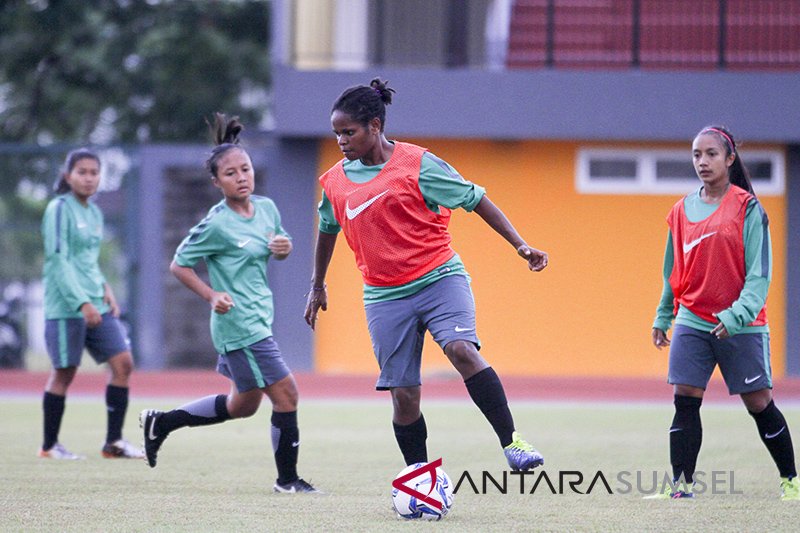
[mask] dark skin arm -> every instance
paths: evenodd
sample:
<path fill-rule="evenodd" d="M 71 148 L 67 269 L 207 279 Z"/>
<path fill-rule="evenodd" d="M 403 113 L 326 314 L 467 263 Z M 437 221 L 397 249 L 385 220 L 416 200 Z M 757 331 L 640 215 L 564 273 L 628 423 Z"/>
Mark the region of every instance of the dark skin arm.
<path fill-rule="evenodd" d="M 318 232 L 318 237 L 315 250 L 314 265 L 314 273 L 312 279 L 312 287 L 309 292 L 304 315 L 305 320 L 311 327 L 314 330 L 320 307 L 323 311 L 327 311 L 327 292 L 325 286 L 325 279 L 335 246 L 337 238 L 337 234 L 330 234 L 322 232 Z"/>
<path fill-rule="evenodd" d="M 540 250 L 528 246 L 505 215 L 485 194 L 474 210 L 486 223 L 514 247 L 519 255 L 528 262 L 528 266 L 531 271 L 537 272 L 542 270 L 548 265 L 548 254 Z"/>

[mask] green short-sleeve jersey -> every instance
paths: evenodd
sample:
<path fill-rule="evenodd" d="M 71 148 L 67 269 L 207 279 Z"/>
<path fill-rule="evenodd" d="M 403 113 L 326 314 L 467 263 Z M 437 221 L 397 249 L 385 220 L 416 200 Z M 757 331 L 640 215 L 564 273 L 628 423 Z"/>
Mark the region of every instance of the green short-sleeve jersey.
<path fill-rule="evenodd" d="M 221 354 L 248 346 L 272 335 L 273 301 L 267 278 L 267 262 L 271 254 L 267 245 L 273 237 L 278 235 L 289 236 L 282 227 L 278 209 L 272 200 L 265 197 L 253 195 L 251 201 L 254 207 L 254 215 L 250 218 L 243 217 L 229 208 L 224 200 L 212 207 L 206 217 L 193 228 L 177 249 L 174 260 L 179 266 L 192 268 L 201 258 L 205 261 L 208 269 L 211 287 L 216 291 L 228 293 L 234 302 L 234 307 L 224 315 L 211 311 L 210 327 L 215 349 Z"/>
<path fill-rule="evenodd" d="M 438 214 L 440 206 L 452 209 L 462 208 L 468 212 L 473 211 L 485 194 L 485 189 L 464 179 L 451 165 L 429 152 L 425 152 L 422 158 L 419 179 L 419 188 L 426 205 L 432 211 Z M 411 282 L 399 286 L 387 287 L 379 287 L 364 285 L 364 300 L 365 304 L 402 298 L 412 295 L 445 276 L 462 275 L 469 277 L 460 258 L 456 253 L 450 260 Z M 356 183 L 366 183 L 378 174 L 385 164 L 370 166 L 364 165 L 360 160 L 345 161 L 343 167 L 347 178 Z M 335 234 L 342 230 L 335 218 L 332 205 L 323 192 L 319 207 L 319 232 Z"/>
<path fill-rule="evenodd" d="M 45 319 L 82 318 L 80 307 L 85 303 L 92 303 L 101 314 L 108 312 L 109 307 L 103 300 L 106 280 L 100 270 L 98 262 L 104 222 L 101 210 L 90 200 L 84 207 L 71 192 L 58 196 L 50 201 L 45 211 L 41 227 L 44 243 L 45 255 L 43 273 Z"/>

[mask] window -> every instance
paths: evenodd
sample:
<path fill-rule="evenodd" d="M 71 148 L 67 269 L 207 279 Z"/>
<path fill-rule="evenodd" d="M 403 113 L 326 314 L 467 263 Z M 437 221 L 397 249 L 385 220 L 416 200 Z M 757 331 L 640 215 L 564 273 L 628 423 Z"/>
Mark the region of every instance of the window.
<path fill-rule="evenodd" d="M 694 170 L 689 150 L 653 150 L 598 148 L 578 149 L 576 168 L 576 188 L 579 193 L 590 194 L 687 194 L 700 185 Z M 784 191 L 785 171 L 784 154 L 778 150 L 742 151 L 742 157 L 750 173 L 754 189 L 758 195 L 782 195 Z"/>

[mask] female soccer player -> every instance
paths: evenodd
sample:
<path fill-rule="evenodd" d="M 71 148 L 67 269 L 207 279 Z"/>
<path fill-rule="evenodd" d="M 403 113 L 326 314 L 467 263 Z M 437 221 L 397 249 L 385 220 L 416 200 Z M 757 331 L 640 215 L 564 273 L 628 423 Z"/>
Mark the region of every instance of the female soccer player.
<path fill-rule="evenodd" d="M 207 216 L 193 228 L 177 249 L 170 270 L 185 285 L 209 303 L 211 310 L 211 334 L 218 356 L 217 371 L 232 380 L 231 393 L 207 396 L 170 411 L 144 410 L 140 415 L 146 458 L 150 467 L 155 467 L 159 449 L 169 434 L 179 428 L 216 424 L 235 418 L 249 417 L 257 412 L 264 394 L 272 401 L 272 443 L 278 476 L 273 488 L 279 493 L 318 492 L 314 487 L 299 477 L 296 470 L 300 442 L 297 420 L 298 393 L 293 375 L 283 360 L 279 348 L 272 335 L 273 303 L 267 279 L 266 267 L 269 259 L 284 260 L 292 250 L 291 240 L 282 227 L 279 213 L 272 199 L 254 195 L 254 169 L 249 155 L 239 143 L 239 135 L 243 128 L 237 118 L 227 119 L 223 114 L 216 114 L 213 129 L 215 146 L 206 164 L 214 185 L 222 191 L 224 199 L 211 208 Z M 205 260 L 211 281 L 210 287 L 192 269 L 199 259 Z"/>
<path fill-rule="evenodd" d="M 459 207 L 479 213 L 486 223 L 509 242 L 534 272 L 547 267 L 548 254 L 527 245 L 502 212 L 486 197 L 484 189 L 463 179 L 450 165 L 419 146 L 386 139 L 384 134 L 386 105 L 391 103 L 393 90 L 377 77 L 369 85 L 347 88 L 333 104 L 331 119 L 333 130 L 345 158 L 320 177 L 324 193 L 319 208 L 320 223 L 315 256 L 315 270 L 305 312 L 306 322 L 314 329 L 319 309 L 327 309 L 327 295 L 324 280 L 340 229 L 353 250 L 364 281 L 364 299 L 370 336 L 381 372 L 375 388 L 392 392 L 394 433 L 406 464 L 427 461 L 426 424 L 420 409 L 421 384 L 420 367 L 424 331 L 428 329 L 463 379 L 470 395 L 494 429 L 512 470 L 526 470 L 543 464 L 543 457 L 517 433 L 499 377 L 478 352 L 480 345 L 476 332 L 475 309 L 469 277 L 459 256 L 451 249 L 448 226 L 451 210 Z"/>
<path fill-rule="evenodd" d="M 715 366 L 719 365 L 730 394 L 740 395 L 780 473 L 783 500 L 800 500 L 800 481 L 797 477 L 790 431 L 782 414 L 773 402 L 768 329 L 765 303 L 772 272 L 771 244 L 767 216 L 756 197 L 732 134 L 722 126 L 710 126 L 701 130 L 694 139 L 692 149 L 694 168 L 702 183 L 700 188 L 675 204 L 667 217 L 669 231 L 663 269 L 664 286 L 652 332 L 652 343 L 659 349 L 670 345 L 668 382 L 674 385 L 675 414 L 670 431 L 670 451 L 674 480 L 680 483 L 675 489 L 669 488 L 657 497 L 693 497 L 691 486 L 702 439 L 702 426 L 699 412 L 704 392 Z M 674 318 L 675 326 L 671 343 L 666 333 Z"/>
<path fill-rule="evenodd" d="M 107 434 L 100 453 L 107 458 L 142 458 L 143 452 L 122 439 L 122 428 L 128 405 L 129 378 L 133 368 L 133 360 L 126 336 L 118 319 L 120 311 L 112 290 L 100 270 L 98 260 L 103 231 L 103 214 L 90 198 L 97 192 L 100 180 L 101 161 L 94 152 L 84 148 L 72 151 L 67 155 L 63 172 L 56 186 L 56 197 L 47 205 L 42 224 L 45 252 L 44 272 L 45 306 L 45 337 L 47 349 L 53 368 L 45 388 L 43 400 L 44 426 L 44 440 L 38 455 L 42 458 L 75 460 L 84 457 L 67 450 L 58 440 L 67 391 L 75 375 L 85 347 L 98 364 L 107 362 L 111 371 L 105 397 L 107 409 Z"/>

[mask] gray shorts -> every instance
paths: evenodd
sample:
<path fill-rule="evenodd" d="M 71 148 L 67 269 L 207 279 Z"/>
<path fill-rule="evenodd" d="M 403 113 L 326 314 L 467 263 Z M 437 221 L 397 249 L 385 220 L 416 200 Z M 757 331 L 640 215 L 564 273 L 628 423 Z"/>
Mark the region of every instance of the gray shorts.
<path fill-rule="evenodd" d="M 716 365 L 718 364 L 730 394 L 735 395 L 752 392 L 772 387 L 771 371 L 768 333 L 750 333 L 738 334 L 722 340 L 717 339 L 715 335 L 686 326 L 676 325 L 674 329 L 670 347 L 668 381 L 671 385 L 680 384 L 705 389 Z"/>
<path fill-rule="evenodd" d="M 234 382 L 240 394 L 256 388 L 262 389 L 275 383 L 289 375 L 291 371 L 283 360 L 279 347 L 272 337 L 268 337 L 247 347 L 231 351 L 218 356 L 217 371 Z"/>
<path fill-rule="evenodd" d="M 88 350 L 92 358 L 99 364 L 122 352 L 130 351 L 130 342 L 120 321 L 110 313 L 102 314 L 102 322 L 98 327 L 88 328 L 83 318 L 49 319 L 45 320 L 45 341 L 48 353 L 54 368 L 58 369 L 79 366 L 84 348 Z"/>
<path fill-rule="evenodd" d="M 381 372 L 376 384 L 376 390 L 387 390 L 392 388 L 416 386 L 421 384 L 421 358 L 425 330 L 429 331 L 442 350 L 451 342 L 458 340 L 471 342 L 480 349 L 480 342 L 476 333 L 475 305 L 468 279 L 461 275 L 452 275 L 441 279 L 408 297 L 389 301 L 372 303 L 365 306 L 369 331 L 373 347 Z"/>

